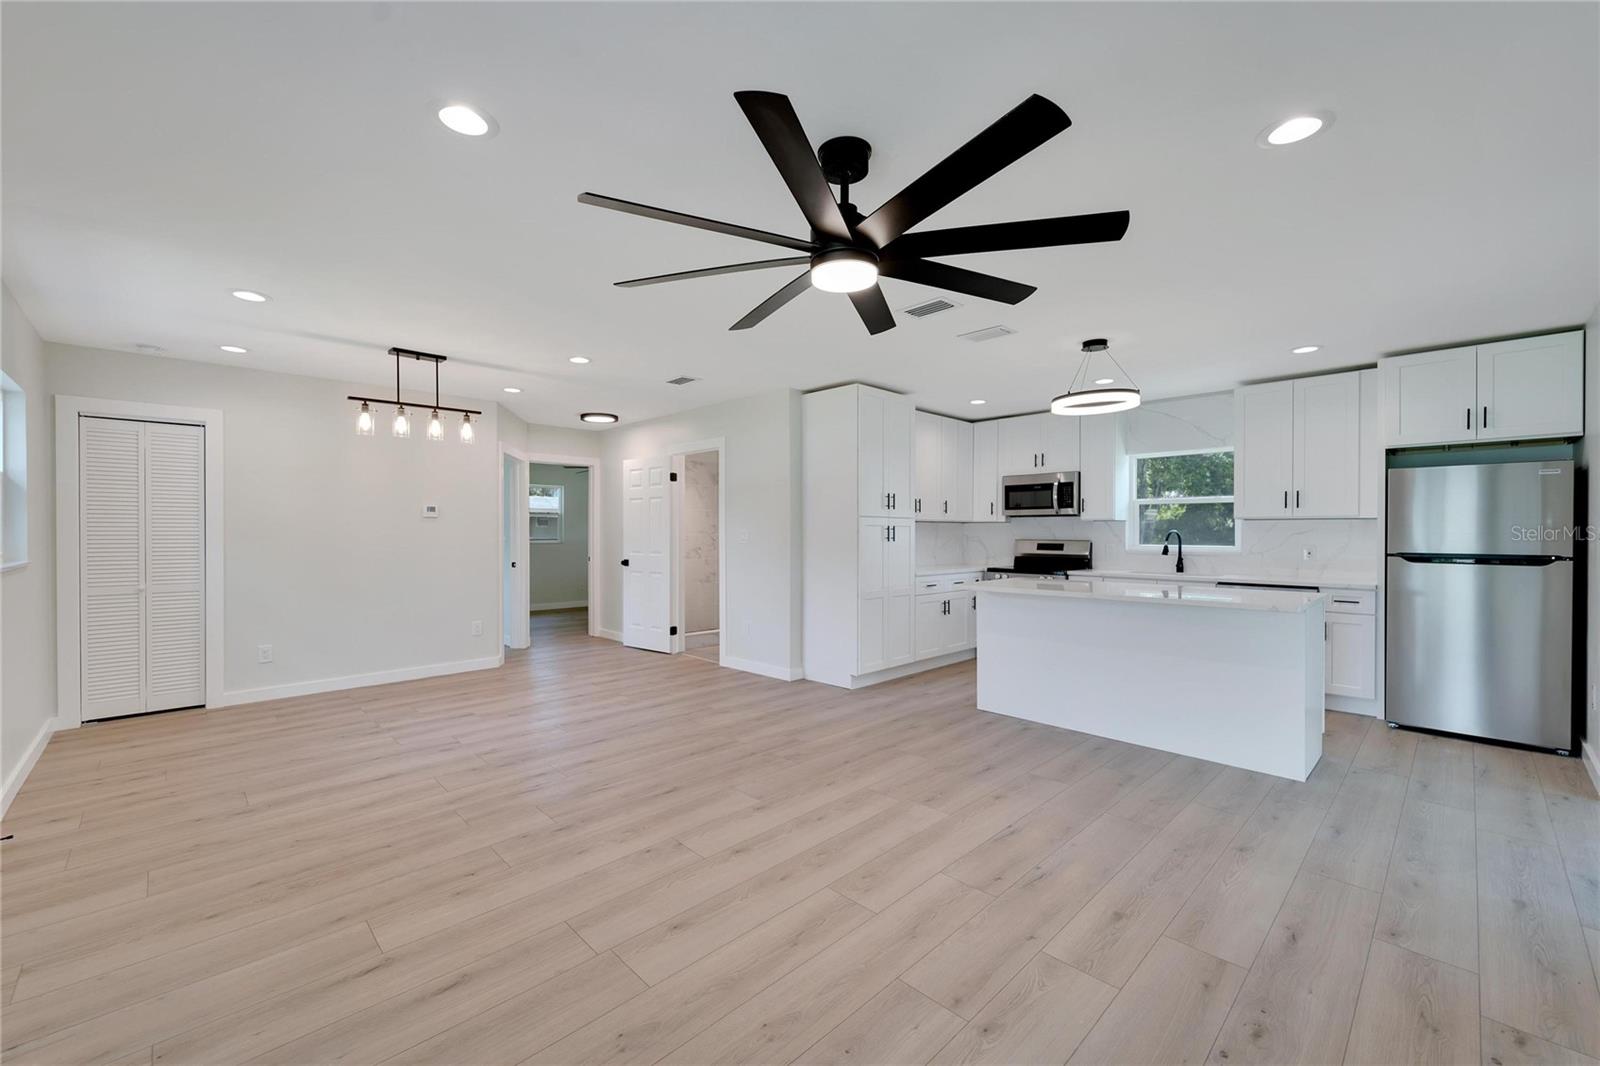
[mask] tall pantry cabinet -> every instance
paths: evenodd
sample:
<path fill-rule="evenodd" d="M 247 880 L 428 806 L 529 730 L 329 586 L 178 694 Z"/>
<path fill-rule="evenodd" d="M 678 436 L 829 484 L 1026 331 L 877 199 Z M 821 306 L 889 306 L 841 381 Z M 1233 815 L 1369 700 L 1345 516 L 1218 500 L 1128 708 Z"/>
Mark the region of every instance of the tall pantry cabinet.
<path fill-rule="evenodd" d="M 913 469 L 915 414 L 909 398 L 868 386 L 848 385 L 805 395 L 802 402 L 803 628 L 805 677 L 812 680 L 849 688 L 881 680 L 872 676 L 914 662 L 915 538 Z"/>

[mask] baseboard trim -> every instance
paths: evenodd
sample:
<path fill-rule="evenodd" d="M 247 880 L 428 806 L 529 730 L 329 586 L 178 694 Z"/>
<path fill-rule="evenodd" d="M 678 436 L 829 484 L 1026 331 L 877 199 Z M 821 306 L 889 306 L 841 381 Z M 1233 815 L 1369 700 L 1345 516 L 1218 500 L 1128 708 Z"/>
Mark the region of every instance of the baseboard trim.
<path fill-rule="evenodd" d="M 684 646 L 686 650 L 690 649 L 717 645 L 720 641 L 720 630 L 710 630 L 687 633 L 684 637 Z"/>
<path fill-rule="evenodd" d="M 495 668 L 503 664 L 503 652 L 497 656 L 331 678 L 244 690 L 226 691 L 219 706 L 231 706 L 296 697 Z"/>
<path fill-rule="evenodd" d="M 598 628 L 594 631 L 596 636 L 605 639 L 620 643 L 622 639 L 620 632 L 603 628 Z"/>
<path fill-rule="evenodd" d="M 721 656 L 720 666 L 785 681 L 795 681 L 803 678 L 803 672 L 800 668 L 782 666 L 730 656 L 725 653 Z"/>
<path fill-rule="evenodd" d="M 1373 700 L 1333 695 L 1325 695 L 1324 704 L 1326 709 L 1381 719 L 1383 715 L 1383 708 L 1377 700 Z"/>
<path fill-rule="evenodd" d="M 29 746 L 23 758 L 11 776 L 5 781 L 0 798 L 0 816 L 4 815 L 47 745 L 50 738 L 56 728 L 57 718 L 53 716 L 44 721 Z"/>
<path fill-rule="evenodd" d="M 1596 790 L 1600 793 L 1600 757 L 1588 741 L 1588 739 L 1581 742 L 1582 761 Z"/>
<path fill-rule="evenodd" d="M 976 649 L 966 649 L 958 652 L 953 652 L 918 660 L 865 675 L 853 676 L 848 687 L 853 689 L 865 687 L 935 669 L 976 658 Z"/>
<path fill-rule="evenodd" d="M 530 604 L 530 612 L 571 609 L 588 606 L 588 599 L 570 601 L 558 601 Z"/>

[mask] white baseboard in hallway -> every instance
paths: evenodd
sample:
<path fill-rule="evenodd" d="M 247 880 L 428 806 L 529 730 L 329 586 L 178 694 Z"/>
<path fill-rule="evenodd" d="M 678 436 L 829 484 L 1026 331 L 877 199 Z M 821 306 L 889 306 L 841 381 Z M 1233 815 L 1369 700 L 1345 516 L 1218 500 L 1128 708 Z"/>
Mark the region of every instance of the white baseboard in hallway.
<path fill-rule="evenodd" d="M 369 673 L 225 692 L 220 706 L 230 706 L 331 692 L 495 668 L 503 663 L 504 651 L 494 656 Z"/>
<path fill-rule="evenodd" d="M 5 780 L 0 797 L 0 816 L 3 816 L 47 745 L 56 727 L 58 719 L 53 716 L 44 721 L 28 747 L 21 761 L 11 775 Z"/>

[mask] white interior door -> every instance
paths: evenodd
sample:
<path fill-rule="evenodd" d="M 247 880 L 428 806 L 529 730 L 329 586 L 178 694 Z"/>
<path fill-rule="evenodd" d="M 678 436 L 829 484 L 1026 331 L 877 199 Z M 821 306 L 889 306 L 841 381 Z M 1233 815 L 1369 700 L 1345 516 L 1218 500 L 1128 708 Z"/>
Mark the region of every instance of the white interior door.
<path fill-rule="evenodd" d="M 80 555 L 82 714 L 84 721 L 198 705 L 205 703 L 205 599 L 204 428 L 199 426 L 84 417 L 80 418 Z"/>
<path fill-rule="evenodd" d="M 672 604 L 672 527 L 671 458 L 663 456 L 624 462 L 623 583 L 623 643 L 628 646 L 660 652 L 671 652 Z"/>

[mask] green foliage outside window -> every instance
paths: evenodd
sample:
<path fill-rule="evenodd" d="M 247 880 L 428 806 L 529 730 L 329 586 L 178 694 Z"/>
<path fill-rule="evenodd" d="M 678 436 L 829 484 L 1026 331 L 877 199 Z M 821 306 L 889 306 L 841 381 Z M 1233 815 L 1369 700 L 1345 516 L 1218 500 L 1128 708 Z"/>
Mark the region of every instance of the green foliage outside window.
<path fill-rule="evenodd" d="M 1236 542 L 1233 501 L 1234 483 L 1233 454 L 1231 450 L 1180 454 L 1150 455 L 1135 459 L 1135 505 L 1139 544 L 1160 544 L 1168 530 L 1176 529 L 1183 537 L 1185 545 L 1234 546 Z"/>

